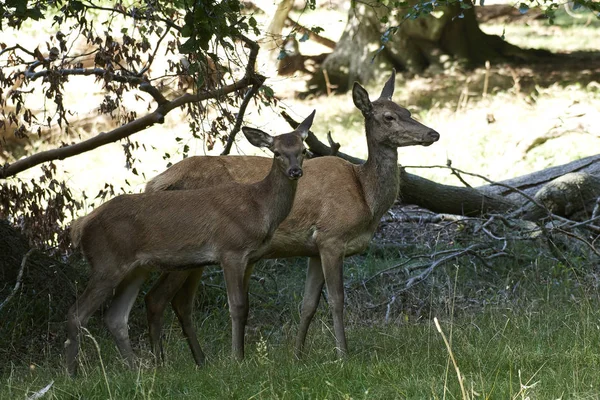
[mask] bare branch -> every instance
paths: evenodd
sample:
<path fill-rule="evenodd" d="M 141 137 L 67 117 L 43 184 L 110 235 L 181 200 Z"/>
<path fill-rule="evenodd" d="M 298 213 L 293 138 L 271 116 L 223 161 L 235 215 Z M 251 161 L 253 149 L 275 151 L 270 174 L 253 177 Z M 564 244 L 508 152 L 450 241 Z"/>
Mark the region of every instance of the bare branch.
<path fill-rule="evenodd" d="M 35 57 L 35 53 L 34 52 L 29 50 L 18 44 L 10 47 L 8 47 L 6 48 L 1 51 L 0 52 L 0 56 L 6 52 L 8 52 L 14 50 L 19 49 L 28 54 L 34 57 Z"/>
<path fill-rule="evenodd" d="M 100 77 L 104 77 L 108 74 L 111 80 L 123 83 L 138 84 L 144 82 L 145 77 L 132 75 L 130 76 L 114 73 L 102 68 L 80 68 L 49 70 L 44 70 L 35 72 L 35 69 L 39 66 L 43 64 L 41 61 L 36 61 L 30 65 L 28 69 L 24 72 L 26 77 L 31 80 L 35 80 L 41 77 L 44 77 L 52 73 L 59 74 L 63 76 L 71 75 L 76 76 L 87 76 L 94 75 Z M 46 61 L 51 62 L 47 58 Z"/>
<path fill-rule="evenodd" d="M 312 131 L 309 131 L 308 137 L 305 141 L 308 146 L 309 150 L 314 154 L 318 156 L 323 156 L 332 155 L 332 149 L 328 146 L 323 143 L 316 137 Z M 352 163 L 357 164 L 362 164 L 366 161 L 359 158 L 354 157 L 338 151 L 335 155 Z M 284 111 L 282 111 L 281 115 L 288 123 L 295 130 L 300 123 L 296 121 Z"/>
<path fill-rule="evenodd" d="M 238 111 L 235 124 L 231 132 L 228 137 L 226 145 L 221 155 L 228 155 L 230 152 L 234 141 L 237 134 L 240 130 L 247 107 L 251 99 L 252 99 L 264 82 L 265 78 L 261 77 L 259 80 L 260 82 L 255 83 L 247 92 Z"/>
<path fill-rule="evenodd" d="M 160 45 L 164 38 L 166 37 L 170 30 L 170 26 L 167 26 L 167 28 L 164 33 L 160 37 L 155 46 L 153 53 L 149 56 L 148 61 L 144 67 L 141 70 L 139 74 L 143 74 L 149 70 L 153 62 L 160 47 Z"/>
<path fill-rule="evenodd" d="M 35 249 L 31 249 L 23 256 L 20 269 L 18 273 L 15 285 L 13 289 L 6 299 L 0 304 L 0 312 L 4 308 L 7 303 L 13 298 L 18 291 L 21 285 L 24 271 L 28 259 L 31 254 Z"/>
<path fill-rule="evenodd" d="M 151 95 L 157 103 L 160 106 L 164 105 L 169 102 L 168 101 L 157 88 L 153 86 L 149 83 L 147 82 L 143 82 L 145 83 L 140 84 L 139 89 Z"/>
<path fill-rule="evenodd" d="M 426 279 L 434 270 L 438 266 L 449 261 L 463 256 L 469 254 L 474 254 L 477 250 L 488 249 L 492 246 L 482 243 L 477 243 L 466 248 L 458 250 L 447 256 L 441 258 L 433 262 L 418 275 L 409 279 L 406 283 L 404 288 L 399 291 L 398 293 L 404 292 L 416 284 Z"/>
<path fill-rule="evenodd" d="M 330 155 L 334 156 L 338 156 L 337 155 L 341 146 L 340 143 L 334 141 L 332 137 L 330 130 L 327 134 L 327 138 L 329 145 L 331 149 L 331 153 Z"/>

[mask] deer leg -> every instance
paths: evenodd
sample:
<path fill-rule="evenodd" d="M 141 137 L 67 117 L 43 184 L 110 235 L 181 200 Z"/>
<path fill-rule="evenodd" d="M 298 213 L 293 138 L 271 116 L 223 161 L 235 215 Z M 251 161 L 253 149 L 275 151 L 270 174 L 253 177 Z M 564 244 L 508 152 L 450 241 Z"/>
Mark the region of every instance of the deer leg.
<path fill-rule="evenodd" d="M 245 329 L 248 313 L 248 293 L 245 289 L 246 283 L 249 279 L 249 273 L 246 271 L 251 269 L 244 260 L 226 260 L 221 263 L 224 274 L 227 291 L 230 314 L 232 322 L 232 356 L 240 362 L 244 357 L 244 339 Z"/>
<path fill-rule="evenodd" d="M 176 272 L 167 272 L 163 273 L 145 296 L 145 301 L 149 331 L 149 337 L 153 354 L 158 359 L 164 362 L 164 354 L 162 344 L 162 328 L 164 324 L 164 315 L 167 304 L 171 301 L 177 292 L 185 282 L 190 272 L 188 271 L 178 271 Z"/>
<path fill-rule="evenodd" d="M 79 349 L 79 335 L 81 330 L 85 328 L 90 317 L 111 295 L 114 289 L 120 281 L 120 276 L 115 276 L 111 279 L 97 274 L 92 276 L 86 288 L 68 312 L 67 321 L 67 339 L 65 343 L 65 352 L 67 368 L 68 373 L 72 376 L 76 375 L 77 365 L 76 359 Z"/>
<path fill-rule="evenodd" d="M 134 368 L 135 357 L 128 334 L 128 318 L 132 307 L 139 292 L 141 285 L 145 282 L 149 275 L 149 271 L 142 268 L 138 268 L 125 277 L 117 287 L 110 306 L 105 315 L 104 319 L 105 323 L 115 340 L 120 353 L 130 367 Z"/>
<path fill-rule="evenodd" d="M 310 257 L 308 260 L 307 274 L 305 284 L 305 289 L 303 298 L 300 323 L 295 348 L 295 356 L 299 359 L 303 355 L 305 339 L 311 322 L 316 312 L 319 303 L 324 282 L 324 277 L 320 259 L 317 257 Z"/>
<path fill-rule="evenodd" d="M 342 246 L 327 246 L 333 250 L 322 249 L 320 253 L 321 255 L 321 262 L 323 271 L 328 294 L 328 298 L 333 318 L 334 331 L 336 339 L 336 346 L 339 359 L 342 358 L 347 354 L 347 346 L 344 327 L 344 298 L 343 275 L 343 254 L 337 250 L 343 247 Z"/>
<path fill-rule="evenodd" d="M 192 319 L 192 314 L 199 282 L 201 280 L 204 268 L 200 268 L 190 272 L 183 285 L 177 292 L 171 302 L 173 308 L 178 318 L 184 334 L 196 363 L 199 367 L 205 364 L 205 356 L 198 341 L 197 336 Z"/>

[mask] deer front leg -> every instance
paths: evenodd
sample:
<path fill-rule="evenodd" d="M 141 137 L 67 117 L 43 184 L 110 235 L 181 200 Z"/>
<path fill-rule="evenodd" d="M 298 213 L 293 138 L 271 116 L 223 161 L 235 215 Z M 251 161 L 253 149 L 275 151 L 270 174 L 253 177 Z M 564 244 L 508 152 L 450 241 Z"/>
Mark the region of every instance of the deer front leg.
<path fill-rule="evenodd" d="M 177 271 L 175 272 L 166 272 L 162 274 L 145 297 L 145 301 L 151 348 L 154 356 L 162 362 L 164 362 L 164 354 L 162 344 L 162 328 L 164 324 L 164 315 L 166 307 L 180 289 L 186 280 L 190 272 L 188 271 Z"/>
<path fill-rule="evenodd" d="M 111 295 L 114 289 L 121 279 L 120 276 L 109 277 L 101 276 L 93 273 L 84 291 L 69 310 L 67 318 L 67 339 L 65 343 L 65 353 L 68 375 L 75 376 L 77 368 L 77 357 L 79 350 L 79 339 L 80 331 L 85 328 L 90 317 Z"/>
<path fill-rule="evenodd" d="M 248 291 L 249 281 L 253 265 L 240 260 L 232 260 L 230 259 L 221 263 L 223 269 L 227 291 L 230 314 L 232 322 L 232 356 L 240 362 L 244 357 L 244 337 L 249 308 L 248 301 Z"/>
<path fill-rule="evenodd" d="M 324 277 L 320 258 L 311 256 L 308 260 L 307 274 L 305 284 L 305 289 L 302 304 L 301 317 L 296 342 L 295 351 L 295 355 L 298 359 L 302 357 L 304 350 L 304 345 L 308 330 L 312 320 L 316 312 L 321 296 L 322 290 L 324 283 Z"/>
<path fill-rule="evenodd" d="M 336 345 L 338 357 L 343 359 L 347 354 L 347 346 L 344 325 L 344 297 L 343 274 L 343 254 L 340 250 L 344 246 L 339 245 L 331 245 L 326 248 L 320 249 L 321 261 L 324 276 L 328 294 L 328 298 L 333 318 L 334 331 L 336 339 Z"/>
<path fill-rule="evenodd" d="M 139 292 L 140 287 L 146 280 L 149 275 L 149 271 L 140 268 L 131 273 L 118 285 L 112 300 L 111 304 L 104 317 L 105 323 L 115 340 L 120 353 L 130 367 L 134 368 L 135 357 L 128 334 L 128 318 L 132 307 Z"/>
<path fill-rule="evenodd" d="M 204 268 L 199 268 L 189 273 L 185 282 L 177 292 L 173 298 L 171 304 L 178 318 L 184 334 L 189 346 L 195 361 L 198 366 L 203 366 L 205 363 L 205 355 L 202 350 L 198 341 L 192 318 L 196 295 L 199 283 L 202 277 Z"/>

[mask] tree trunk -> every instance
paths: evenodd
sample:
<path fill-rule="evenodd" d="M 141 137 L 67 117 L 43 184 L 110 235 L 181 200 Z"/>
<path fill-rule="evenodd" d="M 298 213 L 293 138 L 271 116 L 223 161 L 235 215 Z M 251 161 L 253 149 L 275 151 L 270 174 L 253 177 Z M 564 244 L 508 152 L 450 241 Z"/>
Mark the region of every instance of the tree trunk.
<path fill-rule="evenodd" d="M 405 203 L 418 205 L 434 212 L 472 216 L 487 213 L 503 213 L 513 209 L 523 208 L 524 219 L 537 220 L 551 213 L 574 220 L 584 220 L 591 216 L 595 204 L 600 195 L 600 154 L 571 162 L 493 184 L 473 188 L 444 185 L 428 180 L 401 170 L 399 199 Z M 533 198 L 539 205 L 533 204 L 527 197 Z"/>
<path fill-rule="evenodd" d="M 370 0 L 358 3 L 350 10 L 347 24 L 335 50 L 326 58 L 321 67 L 321 73 L 316 73 L 308 87 L 324 89 L 324 72 L 328 73 L 330 84 L 337 86 L 337 91 L 342 92 L 348 90 L 356 79 L 365 84 L 382 71 L 389 71 L 392 66 L 401 71 L 418 73 L 428 69 L 433 72 L 440 71 L 457 62 L 468 68 L 484 64 L 487 61 L 503 61 L 530 60 L 548 53 L 541 51 L 523 50 L 506 42 L 498 36 L 485 34 L 479 27 L 475 14 L 474 8 L 463 9 L 458 5 L 435 8 L 435 15 L 422 15 L 415 19 L 403 19 L 407 12 L 395 16 L 389 13 L 389 9 L 380 2 Z M 387 18 L 390 22 L 383 25 L 380 21 Z M 387 27 L 397 28 L 386 32 Z M 414 12 L 414 8 L 410 7 L 408 12 Z"/>

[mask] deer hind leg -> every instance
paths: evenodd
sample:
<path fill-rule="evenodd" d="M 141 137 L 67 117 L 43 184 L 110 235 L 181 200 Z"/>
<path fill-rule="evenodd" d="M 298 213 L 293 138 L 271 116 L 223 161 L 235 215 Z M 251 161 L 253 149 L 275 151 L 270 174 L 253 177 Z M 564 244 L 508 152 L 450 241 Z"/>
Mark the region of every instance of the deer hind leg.
<path fill-rule="evenodd" d="M 114 289 L 120 281 L 122 275 L 102 276 L 93 273 L 84 291 L 69 310 L 67 318 L 67 339 L 65 343 L 65 354 L 68 373 L 72 376 L 76 375 L 77 365 L 76 359 L 79 349 L 79 335 L 81 330 L 86 327 L 88 321 L 91 315 L 111 296 Z"/>
<path fill-rule="evenodd" d="M 183 284 L 172 299 L 171 304 L 178 318 L 184 334 L 189 346 L 195 361 L 198 366 L 203 366 L 205 363 L 205 355 L 202 350 L 198 341 L 192 318 L 192 315 L 198 286 L 202 276 L 204 268 L 200 268 L 190 272 Z"/>
<path fill-rule="evenodd" d="M 106 325 L 114 338 L 120 353 L 130 367 L 133 368 L 135 361 L 135 355 L 132 348 L 128 333 L 128 318 L 133 305 L 141 287 L 148 277 L 150 272 L 142 268 L 137 268 L 125 277 L 119 284 L 116 289 L 110 306 L 105 315 L 104 320 Z"/>
<path fill-rule="evenodd" d="M 227 291 L 230 314 L 232 322 L 232 354 L 235 359 L 240 360 L 244 359 L 244 337 L 249 308 L 248 301 L 248 291 L 249 281 L 253 266 L 253 264 L 248 264 L 244 259 L 236 259 L 231 257 L 221 262 L 224 274 Z"/>
<path fill-rule="evenodd" d="M 309 327 L 318 307 L 324 283 L 324 277 L 320 258 L 311 256 L 308 260 L 307 274 L 305 284 L 305 289 L 302 303 L 301 318 L 296 341 L 295 352 L 296 357 L 299 358 L 303 355 L 305 341 Z"/>
<path fill-rule="evenodd" d="M 149 331 L 149 337 L 153 354 L 158 359 L 164 362 L 164 353 L 162 343 L 162 330 L 164 323 L 164 315 L 166 307 L 186 280 L 190 272 L 188 271 L 178 271 L 176 272 L 166 272 L 162 274 L 145 297 L 145 301 Z"/>
<path fill-rule="evenodd" d="M 327 289 L 329 304 L 332 313 L 337 352 L 339 358 L 343 358 L 347 353 L 347 346 L 344 325 L 344 297 L 343 274 L 343 254 L 338 250 L 344 247 L 341 245 L 334 245 L 320 250 L 322 268 Z"/>

